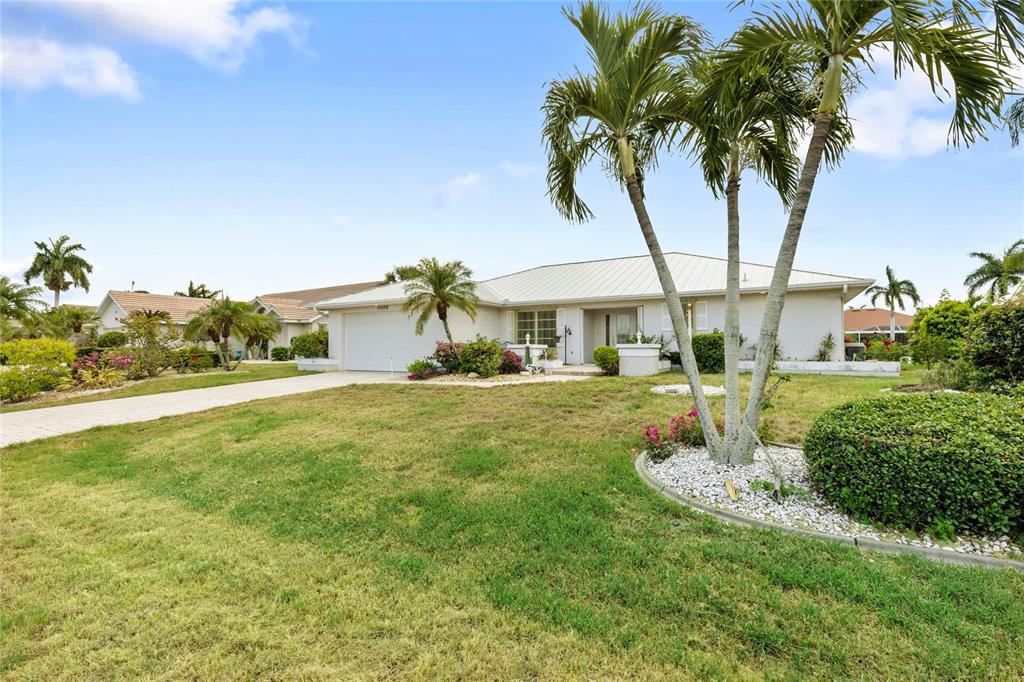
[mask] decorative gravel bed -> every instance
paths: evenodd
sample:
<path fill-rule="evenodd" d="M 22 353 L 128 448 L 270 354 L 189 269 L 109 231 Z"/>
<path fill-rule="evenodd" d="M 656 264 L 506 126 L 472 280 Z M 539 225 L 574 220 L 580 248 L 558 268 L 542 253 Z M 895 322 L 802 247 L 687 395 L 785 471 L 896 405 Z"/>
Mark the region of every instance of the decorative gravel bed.
<path fill-rule="evenodd" d="M 1024 549 L 1006 537 L 987 537 L 959 536 L 951 542 L 935 539 L 926 534 L 910 535 L 898 531 L 881 529 L 856 521 L 834 507 L 812 490 L 807 479 L 807 467 L 802 450 L 769 445 L 765 450 L 757 449 L 752 466 L 733 466 L 717 464 L 711 460 L 705 447 L 679 447 L 669 459 L 656 463 L 648 460 L 648 468 L 655 477 L 679 493 L 696 499 L 706 504 L 763 521 L 798 529 L 848 536 L 857 536 L 954 552 L 1021 559 Z M 770 481 L 777 484 L 778 476 L 773 470 L 779 472 L 787 485 L 798 490 L 776 502 L 771 491 L 752 486 L 753 481 Z M 739 496 L 735 502 L 731 499 L 725 485 L 726 478 L 731 480 Z"/>
<path fill-rule="evenodd" d="M 672 385 L 665 385 L 652 387 L 650 391 L 660 394 L 675 394 L 690 395 L 690 386 L 687 384 L 674 384 Z M 706 396 L 719 395 L 723 395 L 727 392 L 724 387 L 711 385 L 704 385 L 703 390 Z"/>

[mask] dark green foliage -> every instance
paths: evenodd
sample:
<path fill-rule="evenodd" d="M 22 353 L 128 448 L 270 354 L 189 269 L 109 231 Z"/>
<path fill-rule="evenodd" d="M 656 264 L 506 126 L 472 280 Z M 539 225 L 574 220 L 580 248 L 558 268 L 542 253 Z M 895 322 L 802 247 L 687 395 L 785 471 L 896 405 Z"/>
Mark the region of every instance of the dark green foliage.
<path fill-rule="evenodd" d="M 498 373 L 502 363 L 503 348 L 497 340 L 488 339 L 478 335 L 475 340 L 464 344 L 459 351 L 460 368 L 463 373 L 476 373 L 482 377 L 490 377 Z"/>
<path fill-rule="evenodd" d="M 324 358 L 328 357 L 328 334 L 327 329 L 323 328 L 316 331 L 298 335 L 291 340 L 291 346 L 294 356 L 305 358 Z"/>
<path fill-rule="evenodd" d="M 276 346 L 271 349 L 270 354 L 271 358 L 276 361 L 286 361 L 292 359 L 293 353 L 292 348 L 285 346 Z"/>
<path fill-rule="evenodd" d="M 916 363 L 924 363 L 929 370 L 936 363 L 946 360 L 950 355 L 950 349 L 952 344 L 949 340 L 936 336 L 919 335 L 914 337 L 910 344 L 911 355 Z"/>
<path fill-rule="evenodd" d="M 1011 301 L 1004 304 L 992 306 L 978 314 L 965 339 L 963 357 L 974 367 L 977 382 L 981 388 L 999 385 L 1014 385 L 1024 381 L 1024 302 Z"/>
<path fill-rule="evenodd" d="M 111 348 L 125 346 L 128 342 L 128 336 L 125 332 L 117 330 L 113 330 L 102 333 L 97 339 L 96 346 L 100 348 Z"/>
<path fill-rule="evenodd" d="M 593 351 L 593 356 L 595 364 L 606 374 L 618 374 L 619 366 L 619 354 L 616 348 L 609 346 L 596 346 Z"/>
<path fill-rule="evenodd" d="M 724 373 L 724 334 L 717 332 L 702 334 L 697 334 L 692 337 L 692 345 L 699 371 L 703 373 Z"/>
<path fill-rule="evenodd" d="M 914 338 L 917 334 L 943 338 L 955 343 L 963 339 L 971 323 L 975 313 L 970 304 L 962 301 L 952 300 L 944 300 L 934 306 L 918 309 L 908 331 Z"/>
<path fill-rule="evenodd" d="M 1024 399 L 988 394 L 924 393 L 850 402 L 827 411 L 812 425 L 804 445 L 811 478 L 816 488 L 837 506 L 851 514 L 894 526 L 921 529 L 951 525 L 958 530 L 999 534 L 1024 532 Z"/>

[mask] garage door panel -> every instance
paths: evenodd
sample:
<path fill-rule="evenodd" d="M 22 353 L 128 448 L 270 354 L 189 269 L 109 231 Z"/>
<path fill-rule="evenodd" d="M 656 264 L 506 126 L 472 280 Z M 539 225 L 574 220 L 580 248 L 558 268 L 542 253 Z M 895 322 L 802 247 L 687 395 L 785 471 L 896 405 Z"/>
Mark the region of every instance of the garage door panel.
<path fill-rule="evenodd" d="M 433 354 L 438 336 L 436 331 L 441 330 L 440 323 L 433 319 L 426 327 L 423 336 L 415 335 L 414 320 L 402 311 L 382 311 L 380 312 L 352 313 L 345 315 L 345 368 L 351 370 L 376 371 L 403 371 L 411 361 Z"/>

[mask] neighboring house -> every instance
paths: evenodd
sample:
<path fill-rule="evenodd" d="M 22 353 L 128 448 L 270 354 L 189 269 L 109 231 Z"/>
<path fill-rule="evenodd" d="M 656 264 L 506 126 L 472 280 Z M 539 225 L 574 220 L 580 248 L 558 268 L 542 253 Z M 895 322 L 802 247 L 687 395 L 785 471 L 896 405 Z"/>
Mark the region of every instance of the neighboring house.
<path fill-rule="evenodd" d="M 180 331 L 195 314 L 210 304 L 211 299 L 136 292 L 111 290 L 106 294 L 96 310 L 96 314 L 99 319 L 99 333 L 123 328 L 120 321 L 134 311 L 150 310 L 168 312 L 173 323 Z"/>
<path fill-rule="evenodd" d="M 849 308 L 844 311 L 844 335 L 854 338 L 858 343 L 868 336 L 877 335 L 889 336 L 890 331 L 890 310 L 882 308 Z M 915 316 L 900 312 L 896 312 L 896 339 L 900 341 L 906 341 L 906 333 Z"/>
<path fill-rule="evenodd" d="M 288 346 L 294 337 L 326 326 L 327 322 L 326 314 L 320 312 L 313 304 L 321 300 L 337 298 L 364 291 L 377 287 L 381 283 L 375 281 L 310 289 L 271 293 L 258 296 L 252 301 L 259 311 L 277 316 L 281 322 L 281 328 L 272 346 Z"/>
<path fill-rule="evenodd" d="M 477 283 L 480 302 L 475 323 L 459 310 L 449 312 L 449 323 L 456 340 L 472 339 L 478 334 L 511 343 L 523 343 L 528 333 L 532 341 L 555 347 L 566 364 L 592 363 L 594 346 L 633 342 L 639 329 L 646 335 L 672 337 L 671 325 L 656 272 L 649 255 L 543 266 Z M 413 320 L 402 309 L 405 287 L 401 282 L 315 303 L 316 310 L 328 312 L 329 354 L 343 370 L 402 370 L 411 360 L 432 354 L 436 341 L 446 338 L 435 314 L 420 337 L 415 334 Z M 873 283 L 871 279 L 793 270 L 779 333 L 779 348 L 782 358 L 812 360 L 824 336 L 830 331 L 837 342 L 843 334 L 843 306 Z M 669 252 L 666 256 L 694 333 L 724 329 L 726 264 L 724 259 Z M 765 297 L 774 268 L 745 262 L 741 266 L 741 333 L 745 337 L 744 354 L 750 358 L 758 336 Z M 832 359 L 843 359 L 843 345 L 836 342 Z"/>

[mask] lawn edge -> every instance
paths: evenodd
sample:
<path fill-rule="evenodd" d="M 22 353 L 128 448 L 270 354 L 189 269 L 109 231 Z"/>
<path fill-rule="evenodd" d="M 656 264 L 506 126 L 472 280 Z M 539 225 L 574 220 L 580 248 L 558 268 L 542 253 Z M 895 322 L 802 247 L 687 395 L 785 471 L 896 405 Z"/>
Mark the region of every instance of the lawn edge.
<path fill-rule="evenodd" d="M 656 478 L 648 469 L 646 452 L 640 452 L 634 463 L 636 472 L 645 483 L 666 498 L 701 513 L 707 514 L 727 523 L 762 530 L 774 530 L 791 535 L 801 536 L 820 541 L 851 545 L 865 551 L 872 551 L 893 555 L 914 555 L 936 562 L 962 566 L 1011 570 L 1024 573 L 1024 561 L 984 556 L 969 555 L 911 545 L 906 545 L 858 536 L 850 536 L 803 530 L 768 522 L 714 507 L 678 492 Z"/>

